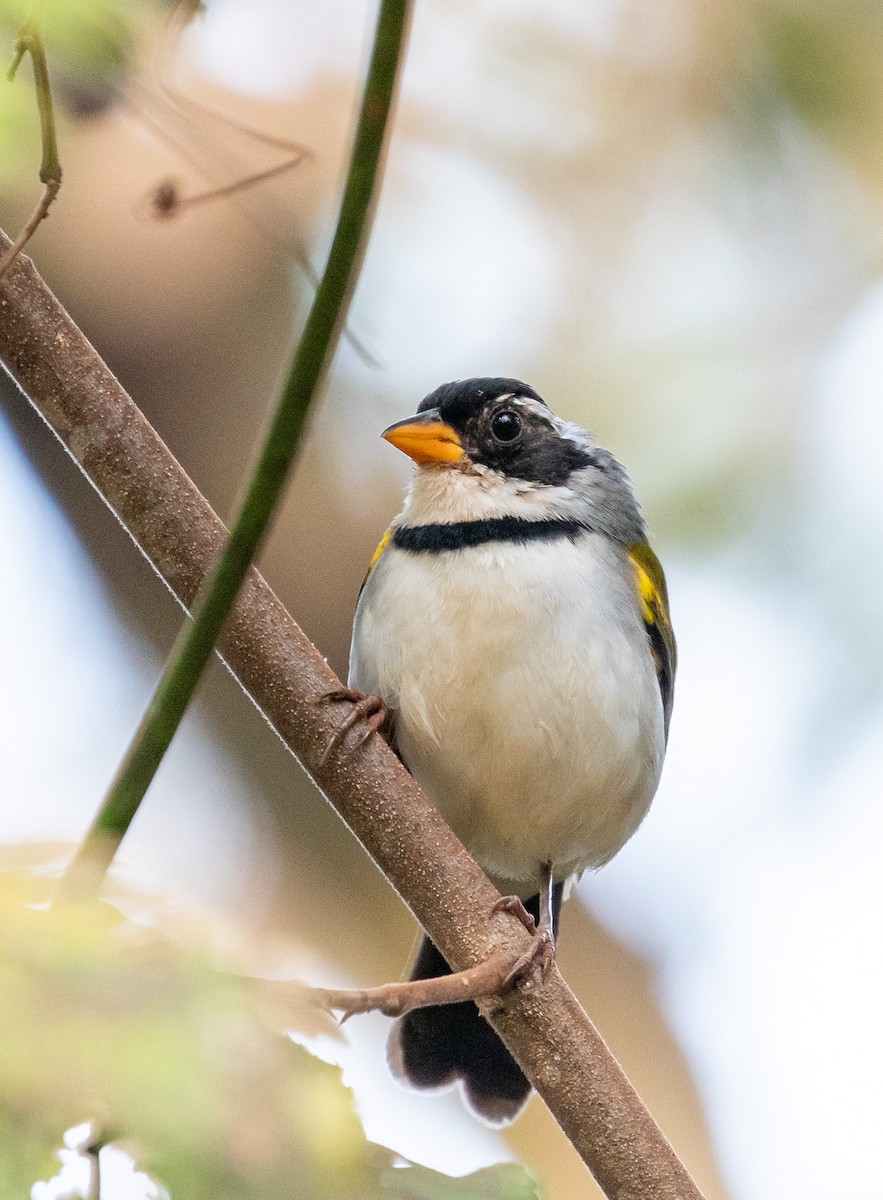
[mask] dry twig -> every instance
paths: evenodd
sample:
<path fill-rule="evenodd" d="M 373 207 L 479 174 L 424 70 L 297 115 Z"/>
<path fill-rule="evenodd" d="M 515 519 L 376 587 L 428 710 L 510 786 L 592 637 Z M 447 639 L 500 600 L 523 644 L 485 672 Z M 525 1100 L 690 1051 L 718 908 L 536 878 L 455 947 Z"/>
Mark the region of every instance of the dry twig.
<path fill-rule="evenodd" d="M 500 995 L 505 988 L 515 961 L 502 950 L 496 950 L 475 967 L 436 978 L 397 982 L 364 989 L 310 989 L 309 994 L 315 1002 L 330 1011 L 340 1012 L 344 1020 L 356 1014 L 378 1011 L 390 1017 L 399 1017 L 414 1009 L 460 1002 L 467 1000 L 479 1001 Z"/>

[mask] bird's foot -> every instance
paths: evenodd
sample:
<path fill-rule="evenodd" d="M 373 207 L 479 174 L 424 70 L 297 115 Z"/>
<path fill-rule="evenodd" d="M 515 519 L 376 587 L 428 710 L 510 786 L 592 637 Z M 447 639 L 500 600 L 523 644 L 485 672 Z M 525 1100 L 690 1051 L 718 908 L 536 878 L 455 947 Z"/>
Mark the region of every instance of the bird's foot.
<path fill-rule="evenodd" d="M 493 904 L 492 913 L 504 911 L 516 917 L 532 936 L 537 932 L 537 925 L 534 916 L 528 911 L 519 897 L 514 895 L 510 895 L 502 897 Z"/>
<path fill-rule="evenodd" d="M 380 697 L 368 695 L 350 688 L 342 688 L 327 693 L 320 698 L 319 703 L 332 703 L 347 702 L 352 704 L 352 708 L 330 739 L 319 761 L 320 769 L 325 766 L 336 749 L 340 747 L 349 730 L 361 724 L 359 735 L 349 752 L 360 749 L 374 733 L 382 733 L 391 729 L 393 712 Z"/>
<path fill-rule="evenodd" d="M 555 943 L 551 927 L 542 922 L 538 925 L 532 914 L 527 910 L 518 896 L 506 896 L 495 902 L 492 912 L 505 911 L 516 917 L 532 937 L 532 944 L 516 961 L 508 973 L 504 982 L 507 986 L 511 986 L 527 978 L 538 964 L 542 983 L 545 983 L 555 959 Z"/>
<path fill-rule="evenodd" d="M 554 939 L 551 930 L 539 926 L 533 934 L 530 947 L 518 958 L 505 979 L 505 984 L 511 986 L 528 979 L 535 969 L 539 970 L 541 983 L 545 983 L 554 963 L 556 951 Z"/>

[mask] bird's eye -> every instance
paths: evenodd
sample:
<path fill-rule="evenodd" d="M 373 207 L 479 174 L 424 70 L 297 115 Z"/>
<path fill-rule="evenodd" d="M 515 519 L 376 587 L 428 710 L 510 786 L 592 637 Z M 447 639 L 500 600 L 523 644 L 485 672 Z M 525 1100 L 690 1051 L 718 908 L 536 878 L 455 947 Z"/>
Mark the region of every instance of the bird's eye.
<path fill-rule="evenodd" d="M 491 431 L 497 440 L 503 442 L 510 442 L 516 439 L 521 432 L 522 422 L 518 415 L 510 410 L 503 410 L 495 414 L 491 422 Z"/>

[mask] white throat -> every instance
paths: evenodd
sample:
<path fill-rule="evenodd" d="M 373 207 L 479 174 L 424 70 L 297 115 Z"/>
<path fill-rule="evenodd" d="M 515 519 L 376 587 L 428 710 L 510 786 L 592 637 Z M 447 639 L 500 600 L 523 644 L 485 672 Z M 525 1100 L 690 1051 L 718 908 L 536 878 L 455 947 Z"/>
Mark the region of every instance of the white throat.
<path fill-rule="evenodd" d="M 525 480 L 509 479 L 481 465 L 472 465 L 467 469 L 444 467 L 417 468 L 406 496 L 401 523 L 412 525 L 446 523 L 500 517 L 517 517 L 536 520 L 564 514 L 572 507 L 572 494 L 566 487 L 545 485 Z"/>

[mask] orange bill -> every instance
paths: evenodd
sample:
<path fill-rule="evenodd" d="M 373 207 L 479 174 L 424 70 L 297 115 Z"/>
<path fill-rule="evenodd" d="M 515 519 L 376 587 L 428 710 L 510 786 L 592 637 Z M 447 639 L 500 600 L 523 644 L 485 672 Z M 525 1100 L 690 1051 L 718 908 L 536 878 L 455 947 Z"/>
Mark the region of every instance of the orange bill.
<path fill-rule="evenodd" d="M 430 410 L 394 424 L 383 432 L 382 437 L 419 464 L 453 463 L 461 460 L 465 456 L 459 437 L 453 428 L 441 420 L 437 410 Z"/>

